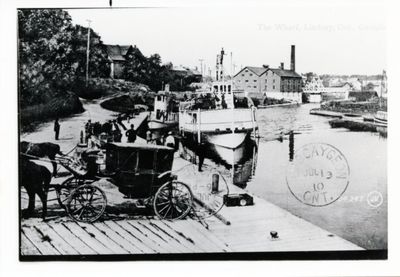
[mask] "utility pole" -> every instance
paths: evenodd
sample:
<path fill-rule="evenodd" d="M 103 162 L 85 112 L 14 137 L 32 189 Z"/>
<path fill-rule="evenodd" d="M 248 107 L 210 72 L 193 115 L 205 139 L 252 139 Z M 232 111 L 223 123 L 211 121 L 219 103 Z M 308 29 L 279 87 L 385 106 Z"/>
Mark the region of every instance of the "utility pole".
<path fill-rule="evenodd" d="M 201 74 L 203 77 L 203 63 L 204 59 L 199 59 L 200 63 Z"/>
<path fill-rule="evenodd" d="M 87 44 L 86 61 L 86 87 L 88 86 L 89 74 L 89 61 L 90 45 L 90 26 L 91 20 L 86 20 L 88 23 L 88 31 Z"/>
<path fill-rule="evenodd" d="M 234 53 L 230 52 L 230 73 L 232 79 L 233 73 L 233 54 Z"/>

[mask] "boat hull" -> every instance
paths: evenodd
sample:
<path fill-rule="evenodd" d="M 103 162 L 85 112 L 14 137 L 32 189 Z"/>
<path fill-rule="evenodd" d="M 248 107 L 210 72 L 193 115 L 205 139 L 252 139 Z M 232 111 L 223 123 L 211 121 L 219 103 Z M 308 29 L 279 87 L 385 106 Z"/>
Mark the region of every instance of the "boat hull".
<path fill-rule="evenodd" d="M 375 114 L 374 119 L 375 123 L 377 123 L 381 125 L 387 125 L 387 112 L 382 111 L 379 111 Z"/>
<path fill-rule="evenodd" d="M 239 147 L 244 141 L 246 139 L 247 133 L 245 132 L 241 132 L 243 133 L 235 133 L 215 134 L 211 134 L 206 136 L 206 138 L 209 143 L 222 148 L 231 149 L 235 149 Z"/>
<path fill-rule="evenodd" d="M 167 128 L 171 128 L 178 125 L 178 122 L 176 121 L 170 122 L 166 122 L 154 120 L 150 120 L 148 123 L 148 128 L 151 130 L 158 130 Z"/>
<path fill-rule="evenodd" d="M 236 165 L 243 161 L 243 159 L 248 159 L 249 151 L 248 153 L 249 144 L 253 145 L 254 141 L 250 137 L 249 135 L 245 135 L 242 142 L 238 146 L 234 148 L 229 148 L 233 145 L 225 145 L 213 144 L 212 142 L 216 143 L 215 138 L 211 139 L 207 139 L 210 137 L 204 136 L 202 142 L 206 145 L 205 156 L 211 159 L 216 162 L 231 166 Z M 182 140 L 182 145 L 190 149 L 195 152 L 198 146 L 197 139 L 195 135 L 187 134 Z M 222 137 L 226 140 L 226 135 Z"/>
<path fill-rule="evenodd" d="M 377 123 L 381 125 L 387 125 L 387 120 L 383 120 L 378 118 L 374 118 L 375 123 Z"/>
<path fill-rule="evenodd" d="M 242 144 L 238 146 L 235 148 L 229 148 L 222 146 L 214 144 L 211 144 L 215 152 L 219 157 L 221 159 L 227 163 L 227 164 L 232 165 L 236 164 L 243 158 L 244 152 L 245 147 L 243 142 Z"/>

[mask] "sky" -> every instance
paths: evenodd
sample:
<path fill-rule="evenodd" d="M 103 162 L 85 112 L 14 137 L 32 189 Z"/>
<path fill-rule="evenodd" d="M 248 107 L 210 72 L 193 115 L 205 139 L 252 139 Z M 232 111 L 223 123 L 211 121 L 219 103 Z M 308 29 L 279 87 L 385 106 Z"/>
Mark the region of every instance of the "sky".
<path fill-rule="evenodd" d="M 290 65 L 290 45 L 296 45 L 296 69 L 297 73 L 314 72 L 321 74 L 380 74 L 386 67 L 386 31 L 384 6 L 378 1 L 360 2 L 324 1 L 324 3 L 312 2 L 308 4 L 292 2 L 274 3 L 270 5 L 255 6 L 193 7 L 117 9 L 72 9 L 68 11 L 72 17 L 73 23 L 87 26 L 87 19 L 91 19 L 91 26 L 101 37 L 105 44 L 136 45 L 145 55 L 160 54 L 163 62 L 171 62 L 175 65 L 199 67 L 201 58 L 208 74 L 208 67 L 214 72 L 216 56 L 223 46 L 227 55 L 225 59 L 225 69 L 227 74 L 234 70 L 235 74 L 244 66 L 261 66 L 265 64 L 271 67 L 278 67 L 282 61 L 287 69 Z"/>

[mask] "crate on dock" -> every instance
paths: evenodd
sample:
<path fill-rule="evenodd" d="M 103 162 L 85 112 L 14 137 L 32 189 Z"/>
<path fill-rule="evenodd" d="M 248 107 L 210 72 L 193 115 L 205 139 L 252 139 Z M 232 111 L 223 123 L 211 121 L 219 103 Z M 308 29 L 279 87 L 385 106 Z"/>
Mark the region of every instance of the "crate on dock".
<path fill-rule="evenodd" d="M 250 195 L 246 193 L 241 193 L 243 194 L 228 194 L 224 195 L 223 199 L 225 206 L 229 207 L 238 206 L 247 206 L 254 205 L 253 197 Z"/>

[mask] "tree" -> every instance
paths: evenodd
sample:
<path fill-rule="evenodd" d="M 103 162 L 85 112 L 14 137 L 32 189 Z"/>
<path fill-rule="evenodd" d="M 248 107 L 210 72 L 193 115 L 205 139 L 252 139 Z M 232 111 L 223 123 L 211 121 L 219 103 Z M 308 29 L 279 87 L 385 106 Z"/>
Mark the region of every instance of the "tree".
<path fill-rule="evenodd" d="M 102 41 L 100 36 L 92 29 L 90 29 L 90 38 L 89 69 L 89 73 L 91 77 L 99 77 L 104 78 L 109 76 L 110 72 L 110 66 L 106 49 Z M 84 77 L 86 73 L 86 62 L 87 40 L 88 28 L 80 25 L 74 25 L 72 33 L 72 38 L 71 43 L 75 59 L 77 63 L 76 75 L 80 77 Z"/>
<path fill-rule="evenodd" d="M 18 31 L 19 39 L 19 73 L 21 104 L 23 106 L 31 104 L 43 103 L 52 99 L 53 95 L 59 93 L 61 87 L 66 86 L 75 80 L 75 76 L 76 62 L 73 58 L 73 54 L 71 45 L 72 33 L 73 28 L 69 14 L 62 10 L 47 9 L 43 10 L 18 10 L 19 27 Z"/>
<path fill-rule="evenodd" d="M 147 60 L 146 58 L 136 46 L 135 46 L 127 53 L 126 58 L 126 63 L 124 69 L 124 78 L 131 81 L 135 82 L 139 82 L 145 83 L 146 75 Z"/>

